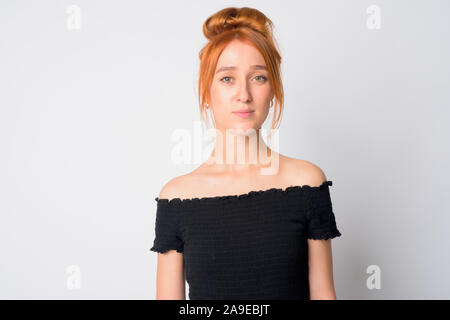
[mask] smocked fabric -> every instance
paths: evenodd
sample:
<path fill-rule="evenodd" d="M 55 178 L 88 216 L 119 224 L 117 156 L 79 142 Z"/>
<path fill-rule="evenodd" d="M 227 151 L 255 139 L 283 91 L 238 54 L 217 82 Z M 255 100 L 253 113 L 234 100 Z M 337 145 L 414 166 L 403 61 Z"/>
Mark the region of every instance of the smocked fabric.
<path fill-rule="evenodd" d="M 309 299 L 308 260 L 308 239 L 325 240 L 341 236 L 337 227 L 329 190 L 333 181 L 325 181 L 319 186 L 290 186 L 285 189 L 277 188 L 250 192 L 245 194 L 185 199 L 175 198 L 170 200 L 156 197 L 157 205 L 154 242 L 151 251 L 162 253 L 172 250 L 183 253 L 185 278 L 189 285 L 189 299 L 297 299 L 304 300 Z"/>

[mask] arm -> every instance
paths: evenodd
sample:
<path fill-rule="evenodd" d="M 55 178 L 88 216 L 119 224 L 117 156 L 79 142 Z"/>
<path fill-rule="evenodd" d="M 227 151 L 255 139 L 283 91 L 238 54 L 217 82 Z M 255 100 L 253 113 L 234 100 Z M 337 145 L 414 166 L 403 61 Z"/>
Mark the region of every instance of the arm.
<path fill-rule="evenodd" d="M 326 240 L 320 239 L 308 239 L 308 259 L 309 275 L 310 297 L 311 300 L 319 300 L 321 299 L 332 300 L 336 299 L 333 276 L 332 252 L 331 239 Z M 323 171 L 319 167 L 312 163 L 307 161 L 302 161 L 301 174 L 303 178 L 303 182 L 311 186 L 319 186 L 327 179 Z"/>
<path fill-rule="evenodd" d="M 156 300 L 185 300 L 185 288 L 184 265 L 184 254 L 180 253 L 175 250 L 169 250 L 164 253 L 158 253 L 157 272 L 157 277 Z"/>
<path fill-rule="evenodd" d="M 185 300 L 185 286 L 184 263 L 184 253 L 178 252 L 175 250 L 169 250 L 163 253 L 158 253 L 157 264 L 156 298 L 156 300 Z M 178 196 L 180 185 L 180 178 L 174 178 L 165 185 L 160 192 L 159 198 L 164 198 L 171 199 Z"/>
<path fill-rule="evenodd" d="M 336 300 L 335 288 L 334 287 L 333 273 L 332 254 L 331 239 L 325 240 L 318 240 L 308 239 L 309 278 L 310 292 L 310 300 Z"/>

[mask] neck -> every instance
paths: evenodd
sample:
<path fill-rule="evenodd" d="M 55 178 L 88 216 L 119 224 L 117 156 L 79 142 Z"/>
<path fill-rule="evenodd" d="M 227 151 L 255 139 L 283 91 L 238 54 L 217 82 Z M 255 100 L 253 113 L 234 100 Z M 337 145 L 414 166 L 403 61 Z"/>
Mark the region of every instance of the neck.
<path fill-rule="evenodd" d="M 213 151 L 207 162 L 208 165 L 213 165 L 220 173 L 239 174 L 241 175 L 254 173 L 257 171 L 266 170 L 275 164 L 278 169 L 278 154 L 270 149 L 265 143 L 260 133 L 260 129 L 252 129 L 246 132 L 239 130 L 232 130 L 216 129 L 216 139 Z"/>

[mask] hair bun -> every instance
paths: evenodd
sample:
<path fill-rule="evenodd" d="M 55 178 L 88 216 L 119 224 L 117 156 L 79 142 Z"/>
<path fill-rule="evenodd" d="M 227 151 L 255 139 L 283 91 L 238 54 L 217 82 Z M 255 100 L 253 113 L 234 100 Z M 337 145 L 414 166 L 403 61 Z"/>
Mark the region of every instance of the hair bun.
<path fill-rule="evenodd" d="M 203 26 L 203 32 L 206 38 L 210 40 L 219 34 L 228 30 L 245 27 L 249 28 L 266 36 L 267 36 L 271 33 L 272 23 L 270 19 L 266 17 L 263 13 L 253 8 L 244 7 L 240 8 L 232 7 L 223 9 L 208 17 Z"/>

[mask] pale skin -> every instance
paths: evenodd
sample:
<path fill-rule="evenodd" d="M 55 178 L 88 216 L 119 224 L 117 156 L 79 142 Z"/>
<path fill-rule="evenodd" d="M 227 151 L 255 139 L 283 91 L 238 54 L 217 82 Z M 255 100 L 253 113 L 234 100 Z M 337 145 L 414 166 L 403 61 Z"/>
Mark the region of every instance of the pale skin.
<path fill-rule="evenodd" d="M 237 153 L 241 151 L 236 144 L 230 146 L 225 143 L 216 143 L 210 159 L 190 173 L 172 179 L 164 185 L 159 194 L 160 199 L 171 199 L 175 198 L 186 199 L 225 195 L 243 194 L 253 190 L 264 190 L 272 188 L 285 188 L 289 186 L 318 186 L 328 179 L 320 168 L 309 161 L 287 157 L 272 150 L 260 139 L 256 145 L 249 143 L 248 137 L 243 133 L 245 141 L 245 161 L 238 163 L 235 157 L 232 162 L 226 162 L 226 155 L 233 151 Z M 255 129 L 258 136 L 259 129 L 269 113 L 269 102 L 274 96 L 268 73 L 264 68 L 252 66 L 266 66 L 263 57 L 257 49 L 246 43 L 234 39 L 223 51 L 216 66 L 216 73 L 211 84 L 209 105 L 214 115 L 215 128 L 221 133 L 217 139 L 226 139 L 225 130 L 230 129 L 237 135 L 243 135 L 237 130 Z M 325 299 L 329 300 L 336 299 L 333 276 L 332 249 L 331 240 L 308 240 L 310 298 L 314 300 Z M 163 253 L 158 253 L 156 300 L 185 300 L 184 255 L 173 249 Z M 267 148 L 267 157 L 278 161 L 276 173 L 262 176 L 260 169 L 268 166 L 266 161 L 258 157 L 256 164 L 249 161 L 249 155 L 253 153 L 259 154 L 260 148 Z M 249 118 L 239 118 L 232 112 L 243 108 L 249 108 L 255 111 Z M 233 69 L 222 69 L 233 65 Z M 218 164 L 218 158 L 224 160 Z"/>

